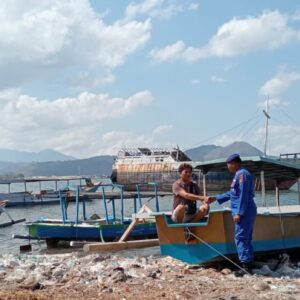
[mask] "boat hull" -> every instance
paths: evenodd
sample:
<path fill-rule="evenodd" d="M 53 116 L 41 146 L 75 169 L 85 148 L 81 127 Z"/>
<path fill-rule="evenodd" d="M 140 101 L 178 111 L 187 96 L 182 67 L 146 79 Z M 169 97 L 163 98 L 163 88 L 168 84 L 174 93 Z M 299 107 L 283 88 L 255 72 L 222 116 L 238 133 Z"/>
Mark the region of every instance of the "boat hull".
<path fill-rule="evenodd" d="M 77 225 L 73 223 L 65 223 L 67 224 L 59 223 L 34 222 L 26 224 L 31 237 L 43 240 L 66 241 L 113 241 L 119 239 L 125 231 L 129 224 L 93 224 L 95 225 L 81 223 Z M 157 235 L 156 226 L 154 222 L 147 223 L 142 223 L 136 225 L 130 234 L 129 238 L 134 239 L 155 238 Z"/>
<path fill-rule="evenodd" d="M 179 177 L 178 170 L 179 164 L 175 164 L 139 164 L 141 165 L 136 164 L 131 166 L 123 165 L 119 166 L 113 171 L 115 175 L 114 179 L 116 183 L 123 185 L 125 190 L 130 191 L 136 191 L 136 184 L 144 184 L 141 187 L 142 190 L 151 190 L 152 188 L 146 185 L 150 182 L 157 182 L 158 190 L 172 192 L 172 185 Z M 232 181 L 232 176 L 227 172 L 209 172 L 206 176 L 206 181 L 207 189 L 211 191 L 223 191 L 228 190 Z M 291 188 L 293 184 L 295 184 L 296 180 L 287 180 L 280 183 L 279 188 L 281 190 L 287 190 Z M 265 190 L 275 190 L 276 186 L 276 180 L 265 180 Z M 200 172 L 193 173 L 194 181 L 198 183 L 201 188 L 204 187 Z M 261 190 L 261 183 L 258 177 L 255 181 L 255 190 Z"/>
<path fill-rule="evenodd" d="M 213 260 L 222 258 L 222 255 L 230 256 L 237 254 L 234 239 L 234 225 L 230 211 L 217 211 L 211 213 L 207 222 L 188 224 L 172 224 L 166 215 L 156 215 L 156 222 L 161 251 L 162 255 L 168 255 L 188 263 L 193 264 L 205 263 Z M 259 214 L 256 220 L 253 235 L 253 245 L 255 253 L 259 254 L 279 251 L 284 249 L 285 251 L 300 248 L 300 214 L 289 214 L 281 215 L 271 214 Z M 191 241 L 186 240 L 187 227 L 198 238 Z"/>

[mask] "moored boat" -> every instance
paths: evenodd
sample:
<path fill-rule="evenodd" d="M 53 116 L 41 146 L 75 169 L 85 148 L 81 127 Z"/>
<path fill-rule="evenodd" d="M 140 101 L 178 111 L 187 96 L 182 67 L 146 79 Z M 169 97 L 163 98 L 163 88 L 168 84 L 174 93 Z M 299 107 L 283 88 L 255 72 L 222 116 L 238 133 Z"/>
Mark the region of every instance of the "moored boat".
<path fill-rule="evenodd" d="M 155 216 L 161 252 L 164 255 L 168 255 L 191 264 L 204 263 L 229 256 L 236 255 L 236 248 L 234 242 L 234 225 L 230 209 L 223 209 L 212 210 L 207 218 L 200 222 L 192 223 L 173 223 L 169 213 L 160 212 L 152 214 Z M 256 254 L 265 254 L 270 252 L 287 251 L 294 250 L 300 248 L 300 205 L 286 206 L 280 206 L 280 193 L 279 186 L 281 181 L 288 180 L 293 180 L 298 181 L 298 186 L 299 204 L 300 202 L 300 166 L 298 165 L 263 157 L 250 157 L 246 158 L 242 158 L 244 167 L 250 171 L 253 175 L 260 176 L 263 182 L 265 178 L 275 180 L 277 184 L 274 202 L 277 205 L 273 207 L 268 207 L 264 197 L 265 189 L 262 190 L 263 206 L 259 208 L 253 234 L 253 246 Z M 222 171 L 226 170 L 226 164 L 225 160 L 216 160 L 210 162 L 194 165 L 195 169 L 200 169 L 204 175 L 203 181 L 205 187 L 205 175 L 210 171 Z"/>
<path fill-rule="evenodd" d="M 45 240 L 49 244 L 55 244 L 60 241 L 94 241 L 105 242 L 118 240 L 126 230 L 132 221 L 132 218 L 125 217 L 125 203 L 123 193 L 123 187 L 118 185 L 109 185 L 101 186 L 103 208 L 100 212 L 104 213 L 105 217 L 101 218 L 97 214 L 88 219 L 84 198 L 82 202 L 82 217 L 79 217 L 79 198 L 80 188 L 78 187 L 76 195 L 75 215 L 75 219 L 68 218 L 68 207 L 65 195 L 60 195 L 60 205 L 62 218 L 58 220 L 41 218 L 37 221 L 25 223 L 31 238 Z M 154 220 L 149 220 L 135 225 L 129 236 L 130 239 L 145 239 L 157 237 L 156 226 Z M 105 188 L 111 188 L 119 191 L 118 199 L 114 197 L 110 199 L 106 196 Z M 134 203 L 134 209 L 133 213 L 137 213 L 137 204 L 142 205 L 140 195 L 137 191 L 136 197 L 133 199 Z M 116 210 L 115 201 L 120 201 L 120 214 Z M 111 206 L 112 215 L 108 215 L 108 202 Z M 156 192 L 157 210 L 158 208 L 158 196 Z"/>

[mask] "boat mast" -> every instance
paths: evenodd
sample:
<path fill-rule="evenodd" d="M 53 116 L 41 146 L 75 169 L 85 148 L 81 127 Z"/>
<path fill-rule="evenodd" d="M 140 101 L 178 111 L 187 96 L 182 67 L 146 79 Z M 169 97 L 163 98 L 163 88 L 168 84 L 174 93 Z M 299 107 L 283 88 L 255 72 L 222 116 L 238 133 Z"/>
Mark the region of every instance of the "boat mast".
<path fill-rule="evenodd" d="M 266 109 L 263 109 L 263 112 L 266 118 L 265 127 L 265 133 L 264 150 L 264 157 L 268 156 L 267 155 L 268 134 L 268 123 L 270 118 L 269 111 L 269 95 L 266 101 Z M 267 203 L 266 204 L 265 187 L 265 183 L 264 170 L 262 169 L 260 173 L 262 197 L 262 202 L 264 207 L 266 207 Z"/>
<path fill-rule="evenodd" d="M 268 136 L 268 127 L 269 119 L 271 118 L 269 114 L 269 95 L 266 101 L 266 109 L 263 109 L 263 112 L 266 118 L 265 127 L 265 133 L 264 150 L 264 155 L 266 158 L 267 154 L 267 150 Z"/>

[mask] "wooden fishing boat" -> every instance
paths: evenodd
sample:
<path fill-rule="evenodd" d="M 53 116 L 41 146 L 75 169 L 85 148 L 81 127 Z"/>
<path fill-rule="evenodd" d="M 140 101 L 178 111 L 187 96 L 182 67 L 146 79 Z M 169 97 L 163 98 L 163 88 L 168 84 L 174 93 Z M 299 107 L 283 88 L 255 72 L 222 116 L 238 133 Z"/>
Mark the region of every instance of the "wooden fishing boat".
<path fill-rule="evenodd" d="M 255 224 L 253 235 L 253 244 L 255 253 L 259 254 L 273 252 L 294 250 L 300 247 L 300 205 L 280 206 L 280 193 L 279 186 L 281 181 L 288 180 L 298 180 L 298 200 L 300 204 L 300 167 L 299 165 L 264 157 L 248 157 L 242 158 L 244 167 L 250 171 L 253 175 L 260 176 L 263 183 L 265 179 L 272 179 L 276 181 L 275 198 L 276 207 L 268 207 L 265 196 L 264 183 L 262 186 L 262 196 L 263 206 L 258 208 L 258 213 Z M 164 255 L 168 255 L 191 264 L 204 263 L 227 256 L 236 255 L 236 248 L 234 242 L 234 224 L 232 218 L 230 209 L 222 208 L 223 209 L 212 210 L 206 218 L 200 222 L 192 223 L 174 223 L 171 219 L 171 213 L 158 212 L 152 214 L 155 216 L 157 229 L 161 252 Z M 200 170 L 204 173 L 203 179 L 204 193 L 206 194 L 206 182 L 205 174 L 210 171 L 224 171 L 227 169 L 225 160 L 217 160 L 193 166 Z"/>
<path fill-rule="evenodd" d="M 102 199 L 103 205 L 104 218 L 97 217 L 88 220 L 85 205 L 85 200 L 82 201 L 82 218 L 79 218 L 79 199 L 80 187 L 77 188 L 76 196 L 75 215 L 75 219 L 72 220 L 68 218 L 68 207 L 65 195 L 61 195 L 60 200 L 62 219 L 58 220 L 52 219 L 45 219 L 41 218 L 36 221 L 24 224 L 28 229 L 29 237 L 35 239 L 45 240 L 50 244 L 55 244 L 60 241 L 100 241 L 104 242 L 118 240 L 123 234 L 131 223 L 133 218 L 126 218 L 124 214 L 125 210 L 125 199 L 123 195 L 123 187 L 118 185 L 110 185 L 101 186 Z M 140 239 L 157 238 L 155 219 L 137 223 L 130 233 L 129 239 Z M 115 190 L 119 190 L 119 199 L 112 198 L 107 199 L 105 189 L 110 186 Z M 137 213 L 137 207 L 139 203 L 142 208 L 141 194 L 137 193 L 137 197 L 134 198 L 134 209 L 133 213 Z M 121 201 L 120 212 L 120 217 L 117 216 L 115 200 Z M 112 215 L 108 215 L 108 202 L 110 202 L 112 209 Z M 159 209 L 158 202 L 158 193 L 155 194 L 157 211 Z"/>
<path fill-rule="evenodd" d="M 81 187 L 83 191 L 87 187 L 81 185 L 82 180 L 86 180 L 88 178 L 81 176 L 60 176 L 56 177 L 52 176 L 48 177 L 44 176 L 39 176 L 37 177 L 28 177 L 20 179 L 0 180 L 0 185 L 7 185 L 7 192 L 0 192 L 0 199 L 4 199 L 8 200 L 6 207 L 20 207 L 36 205 L 51 204 L 57 204 L 60 200 L 59 196 L 58 183 L 61 182 L 65 183 L 68 186 L 59 191 L 66 193 L 70 192 L 69 185 L 70 181 L 76 182 L 80 182 Z M 42 183 L 52 183 L 55 185 L 55 189 L 42 189 Z M 38 192 L 29 191 L 28 184 L 38 184 L 39 188 Z M 98 186 L 94 186 L 93 188 L 89 188 L 88 191 L 98 188 Z M 11 191 L 18 189 L 18 190 L 23 187 L 22 191 Z"/>

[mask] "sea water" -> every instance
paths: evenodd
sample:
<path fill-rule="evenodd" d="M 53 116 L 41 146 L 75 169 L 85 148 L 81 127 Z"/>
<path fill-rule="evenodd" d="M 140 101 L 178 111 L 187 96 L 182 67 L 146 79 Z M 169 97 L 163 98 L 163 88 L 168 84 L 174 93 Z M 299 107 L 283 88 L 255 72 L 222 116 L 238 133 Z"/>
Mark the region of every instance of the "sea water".
<path fill-rule="evenodd" d="M 55 204 L 51 205 L 38 205 L 25 207 L 9 208 L 5 208 L 8 212 L 15 220 L 25 218 L 28 222 L 37 220 L 41 218 L 61 219 L 61 212 L 59 204 Z M 19 253 L 19 246 L 29 242 L 26 240 L 11 239 L 13 234 L 22 235 L 29 235 L 23 223 L 4 228 L 0 228 L 0 254 L 9 253 Z M 104 209 L 104 202 L 100 199 L 96 199 L 86 202 L 87 217 L 90 217 L 93 213 L 105 218 Z M 280 200 L 281 205 L 294 205 L 299 204 L 297 189 L 293 188 L 286 191 L 280 191 Z M 170 211 L 172 208 L 172 196 L 166 196 L 159 199 L 160 211 Z M 131 216 L 134 206 L 133 199 L 126 199 L 124 202 L 124 210 L 126 216 Z M 31 241 L 34 253 L 46 250 L 45 242 L 40 241 Z M 266 191 L 266 200 L 267 206 L 275 206 L 275 191 Z M 75 220 L 75 203 L 70 203 L 68 207 L 68 219 Z M 142 199 L 142 204 L 147 204 L 151 209 L 155 211 L 155 199 L 148 198 Z M 39 185 L 35 183 L 36 184 L 27 184 L 27 191 L 39 191 Z M 257 206 L 262 206 L 261 192 L 256 192 L 255 199 Z M 49 182 L 49 183 L 44 182 L 41 189 L 55 189 L 54 183 Z M 116 206 L 117 217 L 120 216 L 121 209 L 120 200 L 115 200 Z M 3 213 L 0 217 L 0 224 L 10 220 Z M 110 201 L 107 204 L 109 214 L 112 214 L 112 206 Z M 24 189 L 24 185 L 20 184 L 18 188 L 11 189 L 11 191 L 16 190 L 16 191 Z M 63 182 L 59 182 L 58 188 L 64 188 L 67 184 Z M 217 203 L 212 203 L 212 209 L 219 207 Z M 71 187 L 75 188 L 75 186 L 79 183 L 73 182 Z M 80 202 L 80 214 L 82 217 L 82 205 Z M 216 193 L 211 192 L 210 195 L 214 195 Z M 227 202 L 225 206 L 230 205 Z"/>

